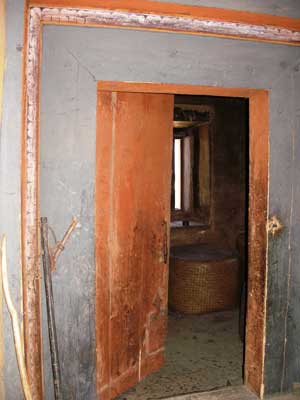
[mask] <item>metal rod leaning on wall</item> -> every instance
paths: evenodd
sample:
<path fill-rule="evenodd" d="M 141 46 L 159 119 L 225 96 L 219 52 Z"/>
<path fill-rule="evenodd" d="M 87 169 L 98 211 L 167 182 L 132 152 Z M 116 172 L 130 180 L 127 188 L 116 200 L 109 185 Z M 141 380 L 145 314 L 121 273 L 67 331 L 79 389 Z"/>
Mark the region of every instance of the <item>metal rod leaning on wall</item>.
<path fill-rule="evenodd" d="M 41 236 L 42 256 L 44 275 L 44 280 L 46 299 L 48 326 L 49 339 L 51 358 L 53 378 L 54 392 L 54 396 L 56 400 L 62 400 L 61 391 L 61 373 L 60 368 L 58 346 L 56 328 L 55 319 L 54 304 L 52 283 L 51 270 L 51 258 L 49 249 L 48 230 L 48 223 L 47 218 L 43 217 L 41 219 Z"/>
<path fill-rule="evenodd" d="M 19 323 L 18 314 L 15 308 L 11 297 L 8 280 L 7 267 L 6 244 L 6 236 L 4 235 L 1 241 L 1 252 L 0 256 L 1 264 L 2 280 L 4 296 L 11 319 L 12 323 L 16 355 L 18 364 L 22 387 L 23 389 L 25 400 L 32 400 L 32 397 L 27 375 L 23 350 L 21 331 Z"/>

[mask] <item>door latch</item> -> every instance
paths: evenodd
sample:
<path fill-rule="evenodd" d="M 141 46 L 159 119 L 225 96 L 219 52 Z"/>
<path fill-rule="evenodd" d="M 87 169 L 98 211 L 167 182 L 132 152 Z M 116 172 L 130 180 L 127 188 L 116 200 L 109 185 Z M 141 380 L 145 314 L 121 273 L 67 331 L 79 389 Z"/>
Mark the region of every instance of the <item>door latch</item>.
<path fill-rule="evenodd" d="M 277 216 L 274 216 L 270 218 L 267 223 L 267 232 L 271 234 L 272 236 L 276 236 L 282 231 L 284 227 L 280 221 Z"/>
<path fill-rule="evenodd" d="M 162 251 L 164 265 L 168 263 L 169 253 L 168 233 L 168 225 L 166 220 L 165 219 L 162 223 L 163 232 L 162 247 Z"/>

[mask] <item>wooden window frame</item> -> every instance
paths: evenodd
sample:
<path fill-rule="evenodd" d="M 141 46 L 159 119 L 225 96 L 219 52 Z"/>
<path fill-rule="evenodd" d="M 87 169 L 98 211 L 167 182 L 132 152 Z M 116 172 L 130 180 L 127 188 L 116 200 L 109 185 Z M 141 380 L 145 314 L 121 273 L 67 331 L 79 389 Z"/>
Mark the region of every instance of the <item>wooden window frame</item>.
<path fill-rule="evenodd" d="M 205 123 L 205 125 L 208 130 L 209 141 L 208 152 L 209 165 L 205 172 L 208 176 L 209 183 L 209 187 L 207 191 L 209 200 L 205 204 L 202 200 L 201 191 L 196 194 L 199 196 L 199 203 L 197 207 L 195 205 L 195 181 L 192 172 L 193 168 L 192 167 L 195 161 L 195 143 L 193 139 L 190 145 L 190 153 L 188 157 L 186 157 L 185 148 L 186 144 L 184 136 L 181 139 L 181 202 L 181 209 L 171 208 L 171 221 L 193 221 L 206 228 L 210 226 L 211 203 L 210 199 L 211 187 L 211 143 L 210 145 L 211 137 L 211 127 L 212 121 Z M 189 182 L 187 185 L 187 178 L 185 175 L 185 171 L 187 159 L 189 158 L 190 168 L 190 175 L 188 178 Z M 188 202 L 188 207 L 186 207 L 185 200 L 185 190 L 191 186 Z M 200 156 L 201 152 L 200 145 L 198 150 L 199 154 L 199 158 L 197 168 L 201 172 L 201 163 L 203 161 Z M 199 130 L 199 146 L 201 143 L 201 130 L 204 126 L 198 128 Z M 199 184 L 201 188 L 201 181 L 203 181 L 203 177 L 200 172 L 199 179 Z M 186 228 L 187 226 L 183 225 L 181 226 L 175 226 L 174 229 Z"/>
<path fill-rule="evenodd" d="M 41 299 L 39 255 L 39 125 L 42 30 L 44 24 L 103 27 L 105 26 L 168 32 L 215 36 L 239 39 L 272 42 L 296 46 L 300 46 L 300 21 L 294 18 L 280 17 L 254 13 L 205 7 L 188 6 L 140 0 L 28 0 L 25 15 L 23 82 L 22 126 L 21 235 L 22 263 L 24 339 L 26 364 L 34 400 L 39 400 L 44 398 L 41 325 Z M 252 329 L 260 335 L 258 340 L 248 337 L 251 342 L 246 360 L 249 369 L 246 374 L 246 380 L 257 393 L 263 394 L 263 348 L 265 324 L 266 244 L 266 224 L 268 169 L 268 93 L 262 90 L 221 88 L 184 85 L 152 84 L 151 89 L 164 93 L 216 95 L 238 97 L 246 97 L 250 99 L 250 114 L 252 145 L 253 161 L 251 165 L 251 180 L 261 188 L 259 197 L 250 192 L 250 216 L 256 216 L 256 236 L 262 243 L 256 248 L 250 246 L 250 263 L 253 262 L 253 269 L 263 266 L 263 270 L 257 270 L 260 281 L 253 275 L 249 291 L 255 293 L 249 300 L 248 313 L 255 312 L 254 325 L 247 328 L 248 333 Z M 117 90 L 128 89 L 128 83 L 109 83 Z M 135 84 L 136 90 L 143 91 L 150 90 L 146 83 Z M 263 108 L 265 112 L 265 120 L 261 121 Z M 250 240 L 254 236 L 250 228 Z M 258 297 L 260 302 L 256 305 Z"/>
<path fill-rule="evenodd" d="M 183 171 L 184 156 L 183 152 L 184 150 L 184 146 L 183 139 L 181 138 L 174 138 L 173 136 L 173 147 L 174 167 L 174 175 L 175 173 L 175 160 L 174 153 L 175 139 L 180 141 L 181 142 L 180 149 L 181 167 L 180 169 L 181 179 L 180 198 L 180 202 L 181 208 L 176 210 L 175 205 L 175 189 L 176 188 L 172 187 L 172 191 L 174 191 L 174 206 L 172 203 L 171 208 L 171 219 L 176 216 L 182 214 L 183 210 L 182 211 L 183 205 L 183 196 L 185 184 L 185 181 Z M 174 184 L 175 186 L 175 181 Z"/>
<path fill-rule="evenodd" d="M 200 166 L 206 158 L 201 158 L 200 154 L 202 146 L 200 146 L 199 153 L 199 162 L 198 169 L 206 171 L 209 183 L 202 193 L 199 191 L 199 206 L 195 208 L 194 190 L 195 188 L 193 176 L 189 176 L 189 184 L 186 183 L 185 168 L 186 157 L 185 156 L 185 140 L 183 141 L 182 164 L 182 209 L 180 210 L 171 209 L 171 221 L 192 221 L 197 223 L 202 226 L 203 229 L 209 229 L 211 222 L 211 195 L 212 173 L 212 167 L 211 163 L 212 155 L 212 144 L 211 140 L 213 135 L 215 124 L 215 110 L 213 106 L 202 104 L 200 99 L 198 104 L 186 104 L 186 102 L 181 103 L 179 102 L 175 103 L 174 107 L 184 110 L 206 113 L 209 115 L 207 121 L 203 120 L 201 126 L 199 126 L 199 137 L 200 143 L 202 140 L 200 136 L 203 136 L 203 129 L 207 129 L 208 143 L 208 152 L 206 155 L 208 158 L 208 162 L 203 169 Z M 192 166 L 195 160 L 194 158 L 195 144 L 193 139 L 190 148 L 191 152 L 190 157 L 190 162 Z M 188 195 L 188 206 L 185 201 L 185 191 L 187 186 L 191 186 L 190 192 Z M 188 228 L 184 225 L 182 226 L 173 226 L 172 229 Z M 200 173 L 199 178 L 200 179 L 199 184 L 201 186 L 200 180 L 203 182 L 204 174 Z M 204 195 L 205 199 L 203 202 L 203 196 Z M 189 227 L 193 229 L 193 225 Z"/>

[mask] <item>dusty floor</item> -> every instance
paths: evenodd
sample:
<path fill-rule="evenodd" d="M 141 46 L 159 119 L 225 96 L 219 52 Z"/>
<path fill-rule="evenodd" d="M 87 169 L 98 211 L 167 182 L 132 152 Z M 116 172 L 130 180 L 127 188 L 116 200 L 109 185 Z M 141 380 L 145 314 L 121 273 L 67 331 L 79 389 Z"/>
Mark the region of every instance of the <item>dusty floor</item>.
<path fill-rule="evenodd" d="M 137 400 L 157 399 L 177 395 L 206 391 L 223 387 L 242 384 L 243 345 L 238 337 L 238 311 L 227 311 L 199 316 L 190 316 L 173 313 L 169 314 L 169 332 L 166 347 L 166 362 L 164 367 L 141 382 L 136 387 L 119 397 L 118 399 Z"/>
<path fill-rule="evenodd" d="M 235 387 L 226 388 L 209 392 L 204 392 L 198 394 L 184 395 L 175 397 L 171 397 L 166 400 L 259 400 L 257 396 L 250 391 L 244 386 L 239 386 Z M 300 400 L 300 395 L 295 393 L 291 394 L 279 396 L 267 397 L 266 400 Z"/>

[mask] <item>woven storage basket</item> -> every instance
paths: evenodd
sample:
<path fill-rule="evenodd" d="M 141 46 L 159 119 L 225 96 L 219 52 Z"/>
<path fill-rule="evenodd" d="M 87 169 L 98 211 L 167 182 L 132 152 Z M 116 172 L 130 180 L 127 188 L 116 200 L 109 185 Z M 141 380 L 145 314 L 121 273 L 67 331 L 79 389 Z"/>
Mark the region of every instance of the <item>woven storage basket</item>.
<path fill-rule="evenodd" d="M 240 291 L 240 276 L 238 259 L 230 254 L 212 249 L 207 247 L 183 246 L 173 249 L 170 259 L 169 288 L 169 306 L 173 309 L 185 313 L 198 314 L 233 308 L 238 304 Z"/>

